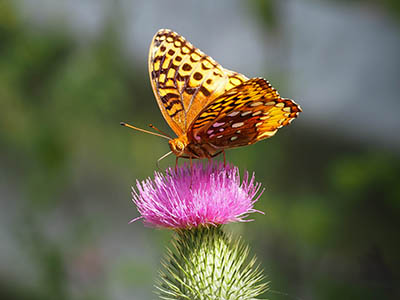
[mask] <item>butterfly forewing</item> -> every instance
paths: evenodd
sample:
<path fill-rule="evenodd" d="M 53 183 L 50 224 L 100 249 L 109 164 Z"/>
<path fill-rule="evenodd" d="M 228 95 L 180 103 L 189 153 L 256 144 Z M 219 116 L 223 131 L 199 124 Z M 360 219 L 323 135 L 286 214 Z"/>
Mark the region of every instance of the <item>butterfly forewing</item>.
<path fill-rule="evenodd" d="M 289 99 L 281 98 L 278 93 L 265 79 L 259 78 L 253 78 L 229 90 L 215 99 L 204 108 L 193 123 L 189 131 L 191 139 L 198 143 L 207 143 L 217 148 L 229 148 L 241 146 L 254 143 L 260 140 L 271 137 L 276 133 L 277 129 L 289 124 L 293 119 L 297 117 L 301 109 L 295 102 Z"/>
<path fill-rule="evenodd" d="M 214 99 L 221 95 L 230 89 L 241 84 L 248 79 L 244 75 L 224 69 L 210 57 L 206 55 L 187 41 L 181 36 L 174 32 L 169 30 L 163 29 L 156 33 L 151 44 L 149 54 L 149 70 L 153 91 L 157 99 L 158 104 L 163 115 L 166 120 L 175 133 L 179 136 L 187 132 L 190 125 L 204 107 Z"/>

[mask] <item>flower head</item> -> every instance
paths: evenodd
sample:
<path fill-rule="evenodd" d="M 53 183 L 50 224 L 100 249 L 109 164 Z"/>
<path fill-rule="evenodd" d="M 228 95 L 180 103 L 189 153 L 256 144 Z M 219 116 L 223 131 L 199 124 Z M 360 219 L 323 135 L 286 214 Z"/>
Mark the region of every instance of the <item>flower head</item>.
<path fill-rule="evenodd" d="M 137 181 L 137 191 L 133 189 L 133 200 L 136 205 L 141 216 L 133 220 L 143 219 L 146 224 L 155 226 L 173 228 L 191 228 L 203 225 L 212 225 L 225 224 L 231 222 L 242 221 L 250 213 L 259 212 L 252 207 L 260 196 L 260 183 L 255 183 L 254 174 L 250 179 L 247 171 L 241 182 L 238 168 L 229 165 L 225 166 L 221 163 L 211 163 L 204 166 L 198 162 L 193 164 L 192 169 L 187 163 L 175 169 L 169 167 L 164 174 L 155 171 L 154 181 L 149 178 L 141 182 Z"/>

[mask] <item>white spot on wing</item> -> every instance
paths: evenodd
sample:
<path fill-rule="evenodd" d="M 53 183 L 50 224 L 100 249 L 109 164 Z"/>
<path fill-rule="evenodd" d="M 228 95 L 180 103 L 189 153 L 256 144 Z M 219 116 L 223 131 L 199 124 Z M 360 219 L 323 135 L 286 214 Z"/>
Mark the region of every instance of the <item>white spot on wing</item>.
<path fill-rule="evenodd" d="M 234 111 L 230 113 L 226 116 L 233 117 L 239 114 L 241 112 L 237 111 Z"/>
<path fill-rule="evenodd" d="M 225 124 L 225 122 L 222 122 L 218 123 L 220 122 L 215 122 L 213 125 L 213 127 L 217 127 L 221 126 Z"/>
<path fill-rule="evenodd" d="M 275 131 L 269 131 L 263 132 L 259 137 L 258 135 L 258 139 L 261 139 L 265 137 L 269 137 L 275 134 L 277 130 L 273 130 Z"/>
<path fill-rule="evenodd" d="M 233 136 L 229 139 L 232 141 L 236 140 L 238 137 L 237 136 Z"/>
<path fill-rule="evenodd" d="M 251 107 L 255 107 L 263 104 L 263 102 L 257 101 L 259 102 L 255 102 L 250 105 Z"/>
<path fill-rule="evenodd" d="M 240 122 L 232 124 L 232 128 L 237 128 L 242 126 L 245 124 L 243 122 Z"/>

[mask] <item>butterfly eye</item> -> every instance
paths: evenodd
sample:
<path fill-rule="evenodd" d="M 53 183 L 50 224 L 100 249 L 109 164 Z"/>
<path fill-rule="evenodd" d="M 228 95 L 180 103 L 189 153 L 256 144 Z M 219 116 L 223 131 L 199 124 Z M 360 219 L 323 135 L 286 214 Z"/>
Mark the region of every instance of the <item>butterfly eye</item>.
<path fill-rule="evenodd" d="M 184 143 L 181 141 L 177 139 L 173 139 L 175 140 L 170 140 L 169 142 L 171 150 L 177 155 L 181 154 L 184 151 L 185 147 Z"/>
<path fill-rule="evenodd" d="M 176 146 L 175 144 L 176 150 L 180 152 L 184 150 L 184 146 L 182 142 L 178 141 L 177 140 Z"/>

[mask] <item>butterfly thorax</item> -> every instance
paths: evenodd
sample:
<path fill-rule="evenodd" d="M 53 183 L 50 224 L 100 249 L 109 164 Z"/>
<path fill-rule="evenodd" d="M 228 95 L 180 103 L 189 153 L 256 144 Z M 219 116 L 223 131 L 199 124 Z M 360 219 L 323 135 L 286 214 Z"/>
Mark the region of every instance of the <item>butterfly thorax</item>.
<path fill-rule="evenodd" d="M 201 143 L 197 143 L 189 140 L 185 133 L 177 138 L 170 140 L 169 144 L 172 151 L 176 156 L 186 158 L 192 158 L 196 159 L 213 157 L 221 151 L 208 144 Z"/>

